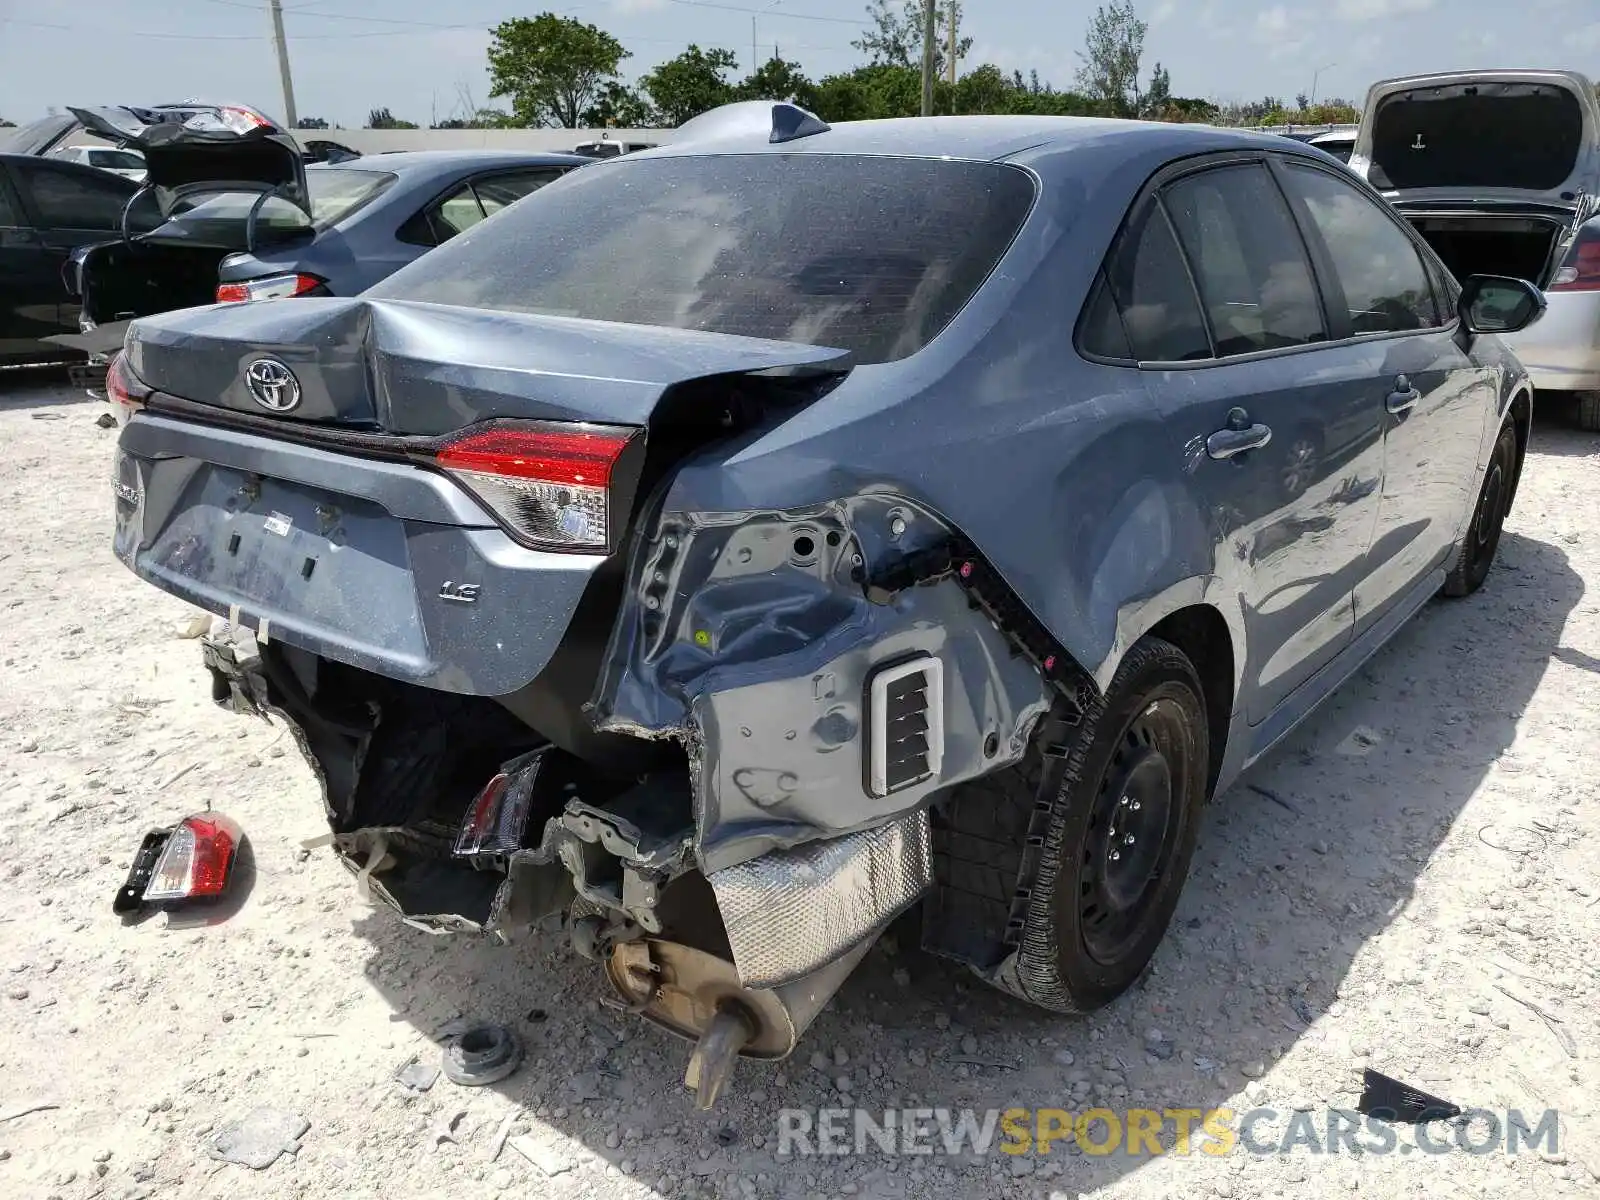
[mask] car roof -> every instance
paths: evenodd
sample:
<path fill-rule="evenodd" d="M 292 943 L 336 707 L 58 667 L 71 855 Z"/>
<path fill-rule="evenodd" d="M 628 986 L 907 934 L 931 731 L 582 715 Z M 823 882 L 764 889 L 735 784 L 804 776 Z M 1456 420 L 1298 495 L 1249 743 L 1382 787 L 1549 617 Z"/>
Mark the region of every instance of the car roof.
<path fill-rule="evenodd" d="M 987 116 L 956 116 L 840 122 L 827 131 L 773 144 L 767 131 L 753 129 L 677 142 L 628 157 L 652 157 L 759 152 L 851 154 L 1026 161 L 1033 157 L 1101 143 L 1112 136 L 1137 144 L 1146 152 L 1200 153 L 1210 149 L 1247 148 L 1283 149 L 1285 140 L 1269 133 L 1204 126 L 1083 117 Z"/>
<path fill-rule="evenodd" d="M 480 150 L 434 150 L 366 154 L 345 161 L 307 164 L 307 172 L 333 169 L 382 171 L 408 176 L 446 175 L 468 170 L 512 168 L 523 166 L 575 166 L 589 164 L 592 160 L 574 154 L 541 152 Z"/>

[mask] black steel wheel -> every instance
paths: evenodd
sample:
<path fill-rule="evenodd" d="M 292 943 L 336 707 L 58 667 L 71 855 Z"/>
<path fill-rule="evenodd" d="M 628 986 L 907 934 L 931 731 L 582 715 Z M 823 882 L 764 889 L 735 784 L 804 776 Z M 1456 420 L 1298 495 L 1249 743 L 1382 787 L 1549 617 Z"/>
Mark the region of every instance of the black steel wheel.
<path fill-rule="evenodd" d="M 966 860 L 960 879 L 973 884 L 993 879 L 994 900 L 966 895 L 970 913 L 980 917 L 992 905 L 1021 903 L 1021 930 L 1014 951 L 984 978 L 1030 1002 L 1060 1012 L 1082 1012 L 1104 1006 L 1142 975 L 1169 925 L 1192 859 L 1199 818 L 1207 794 L 1210 750 L 1204 689 L 1192 663 L 1174 644 L 1148 637 L 1131 648 L 1102 701 L 1057 745 L 1042 736 L 1018 769 L 958 794 L 945 836 L 952 857 Z M 997 868 L 1007 859 L 1019 865 L 1008 878 Z M 1043 834 L 1035 848 L 1031 829 Z"/>
<path fill-rule="evenodd" d="M 1495 559 L 1504 523 L 1517 482 L 1520 456 L 1514 427 L 1508 423 L 1500 430 L 1480 491 L 1471 522 L 1463 537 L 1456 559 L 1443 587 L 1445 596 L 1460 597 L 1473 593 L 1482 585 Z"/>

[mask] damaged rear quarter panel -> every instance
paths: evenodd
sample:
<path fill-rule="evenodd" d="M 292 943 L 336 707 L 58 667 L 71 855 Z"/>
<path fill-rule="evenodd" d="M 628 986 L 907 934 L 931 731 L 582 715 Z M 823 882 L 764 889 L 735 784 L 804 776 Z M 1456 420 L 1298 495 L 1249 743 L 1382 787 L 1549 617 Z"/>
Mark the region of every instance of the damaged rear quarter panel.
<path fill-rule="evenodd" d="M 922 806 L 934 791 L 1018 760 L 1033 724 L 1048 706 L 1045 680 L 949 578 L 898 592 L 885 603 L 869 601 L 861 583 L 867 563 L 946 542 L 950 532 L 938 519 L 895 496 L 870 496 L 796 513 L 732 514 L 715 519 L 663 516 L 652 540 L 640 546 L 601 695 L 601 729 L 686 738 L 695 772 L 697 852 L 709 872 L 771 849 L 869 827 Z M 867 785 L 867 681 L 876 667 L 921 655 L 935 656 L 943 665 L 943 758 L 936 776 L 884 796 L 873 795 Z"/>

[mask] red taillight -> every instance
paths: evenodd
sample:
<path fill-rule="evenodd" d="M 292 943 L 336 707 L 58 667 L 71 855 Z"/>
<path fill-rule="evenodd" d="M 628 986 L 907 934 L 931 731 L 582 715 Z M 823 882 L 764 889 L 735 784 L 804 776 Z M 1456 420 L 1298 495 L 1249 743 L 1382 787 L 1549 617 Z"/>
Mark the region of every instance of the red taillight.
<path fill-rule="evenodd" d="M 1580 229 L 1572 247 L 1546 290 L 1551 292 L 1600 290 L 1600 223 L 1591 222 Z"/>
<path fill-rule="evenodd" d="M 525 543 L 551 549 L 606 551 L 611 548 L 610 492 L 614 470 L 636 431 L 605 426 L 570 426 L 538 425 L 466 433 L 437 450 L 435 461 L 468 487 Z"/>
<path fill-rule="evenodd" d="M 324 281 L 317 276 L 301 273 L 288 273 L 232 283 L 220 283 L 216 290 L 215 298 L 217 303 L 233 303 L 308 295 L 323 289 Z"/>
<path fill-rule="evenodd" d="M 188 817 L 173 830 L 162 851 L 143 896 L 148 903 L 216 896 L 224 890 L 241 838 L 239 825 L 217 812 Z"/>
<path fill-rule="evenodd" d="M 118 352 L 112 359 L 107 369 L 106 382 L 107 397 L 116 408 L 120 419 L 124 421 L 135 411 L 143 407 L 152 390 L 133 373 L 125 352 Z"/>

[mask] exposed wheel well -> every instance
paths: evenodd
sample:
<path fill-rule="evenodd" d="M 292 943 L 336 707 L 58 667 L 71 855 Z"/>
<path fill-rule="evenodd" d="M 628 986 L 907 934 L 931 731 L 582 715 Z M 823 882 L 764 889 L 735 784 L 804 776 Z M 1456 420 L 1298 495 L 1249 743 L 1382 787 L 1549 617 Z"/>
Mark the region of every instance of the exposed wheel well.
<path fill-rule="evenodd" d="M 1214 791 L 1226 749 L 1234 696 L 1234 657 L 1231 637 L 1226 621 L 1216 609 L 1203 605 L 1195 605 L 1170 614 L 1149 631 L 1149 635 L 1168 641 L 1180 649 L 1194 666 L 1202 681 L 1209 733 L 1209 759 L 1208 798 Z"/>
<path fill-rule="evenodd" d="M 1509 410 L 1509 416 L 1513 423 L 1517 438 L 1518 450 L 1516 476 L 1513 481 L 1512 490 L 1505 507 L 1508 513 L 1516 499 L 1516 491 L 1530 438 L 1532 417 L 1532 396 L 1530 390 L 1522 389 L 1513 397 Z"/>

